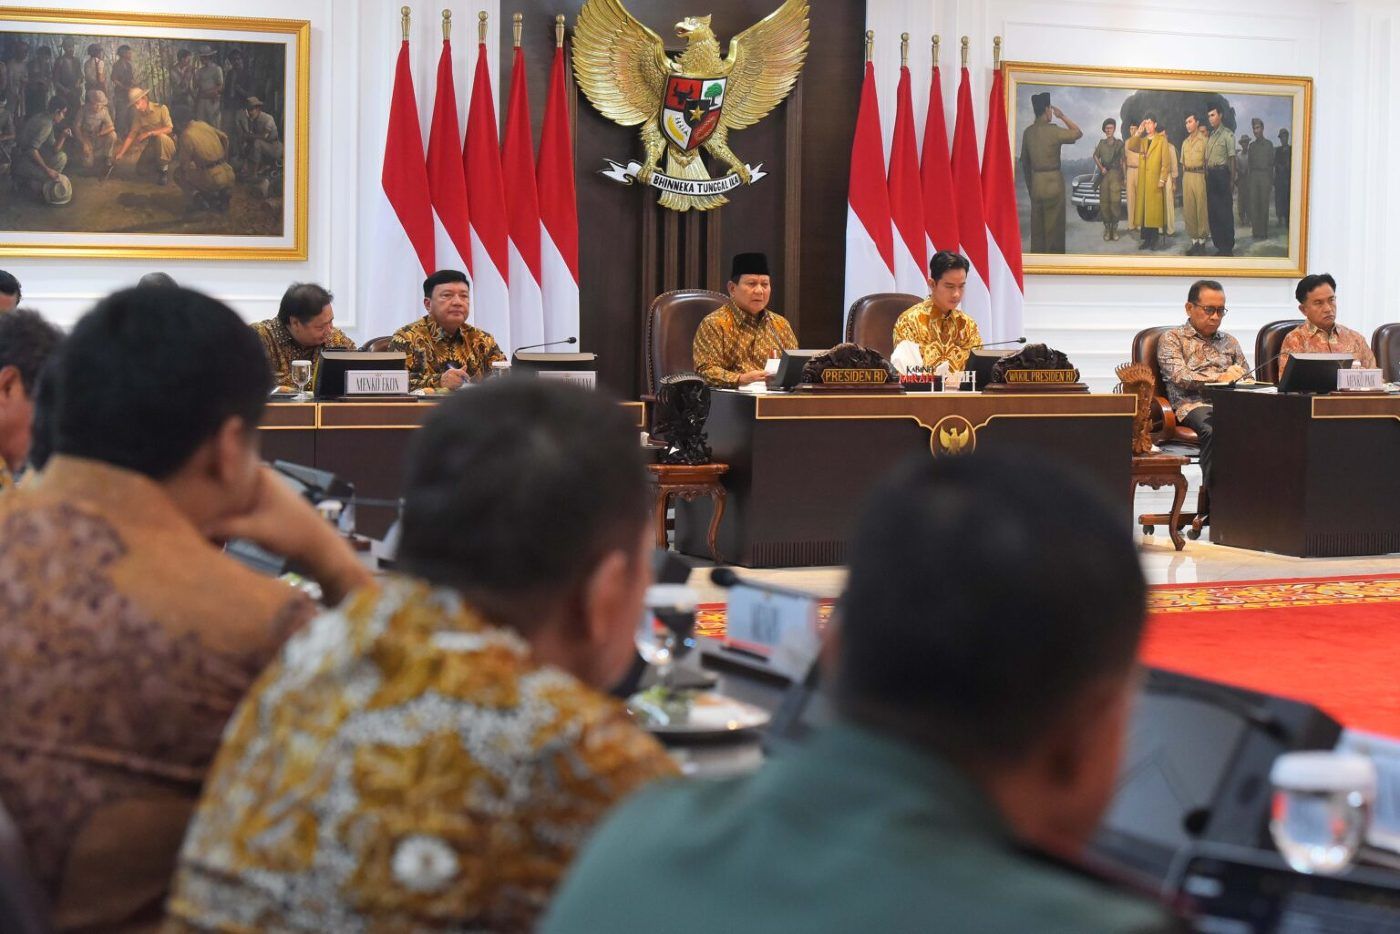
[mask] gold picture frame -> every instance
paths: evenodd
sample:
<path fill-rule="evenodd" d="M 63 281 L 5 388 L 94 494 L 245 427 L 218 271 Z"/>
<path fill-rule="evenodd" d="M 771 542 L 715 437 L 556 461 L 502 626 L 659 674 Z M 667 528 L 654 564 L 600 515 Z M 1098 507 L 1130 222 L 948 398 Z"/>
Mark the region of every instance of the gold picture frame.
<path fill-rule="evenodd" d="M 1275 277 L 1299 277 L 1306 270 L 1312 105 L 1311 77 L 1075 66 L 1009 61 L 1002 63 L 1026 274 Z M 1159 191 L 1172 194 L 1154 206 L 1153 194 L 1136 200 L 1136 180 L 1130 193 L 1125 152 L 1117 221 L 1101 212 L 1104 174 L 1095 158 L 1099 141 L 1107 140 L 1106 118 L 1117 120 L 1115 139 L 1126 140 L 1128 123 L 1141 120 L 1152 112 L 1167 137 L 1152 164 L 1166 166 L 1156 177 Z M 1184 114 L 1207 109 L 1210 104 L 1220 104 L 1222 124 L 1230 129 L 1235 168 L 1226 172 L 1186 171 L 1180 149 L 1187 136 Z M 1029 143 L 1025 132 L 1035 121 L 1035 96 L 1049 92 L 1048 122 L 1063 131 L 1071 128 L 1052 111 L 1058 109 L 1083 132 L 1078 140 L 1063 142 L 1074 134 L 1037 130 Z M 1222 190 L 1225 178 L 1230 180 L 1229 211 L 1234 240 L 1219 213 L 1211 218 L 1209 195 Z M 1256 149 L 1254 187 L 1250 188 L 1250 157 L 1239 141 L 1241 133 L 1269 144 Z M 1055 205 L 1062 178 L 1064 227 L 1057 230 Z M 1262 135 L 1252 133 L 1256 116 L 1262 122 Z M 1220 255 L 1218 242 L 1230 245 L 1230 253 Z M 1144 177 L 1140 153 L 1136 177 Z"/>
<path fill-rule="evenodd" d="M 303 20 L 0 7 L 0 69 L 6 73 L 0 93 L 0 138 L 8 115 L 15 134 L 8 153 L 0 148 L 0 256 L 301 261 L 308 259 L 310 22 Z M 173 145 L 135 139 L 121 159 L 113 160 L 137 115 L 131 105 L 116 100 L 130 81 L 147 99 L 171 117 Z M 95 88 L 107 95 L 112 144 L 78 127 L 87 109 L 89 131 L 102 127 L 101 104 L 87 93 Z M 43 135 L 39 159 L 52 156 L 38 171 L 27 167 L 16 175 L 15 164 L 36 150 L 29 142 Z M 63 185 L 47 175 L 64 152 L 62 173 L 71 192 L 65 204 Z M 57 122 L 49 112 L 55 96 L 72 102 Z M 221 85 L 212 71 L 198 84 L 199 69 L 216 64 Z M 207 129 L 196 129 L 183 148 L 184 132 L 198 119 Z M 76 57 L 81 78 L 76 88 L 69 86 L 75 66 L 69 57 Z M 46 116 L 54 129 L 46 134 L 43 120 L 30 127 L 34 116 Z M 88 71 L 90 60 L 101 57 L 108 67 Z M 117 50 L 124 47 L 126 64 L 119 72 Z M 263 101 L 256 111 L 246 103 L 249 97 Z M 223 136 L 223 151 L 209 140 Z M 43 115 L 34 112 L 47 97 Z"/>

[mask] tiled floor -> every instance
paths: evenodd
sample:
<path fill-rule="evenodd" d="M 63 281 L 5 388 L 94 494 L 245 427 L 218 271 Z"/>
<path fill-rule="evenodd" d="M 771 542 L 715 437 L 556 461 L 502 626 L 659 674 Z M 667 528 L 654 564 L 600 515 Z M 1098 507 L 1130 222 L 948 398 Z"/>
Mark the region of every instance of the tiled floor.
<path fill-rule="evenodd" d="M 1307 559 L 1251 551 L 1209 543 L 1209 526 L 1199 541 L 1187 541 L 1183 551 L 1175 552 L 1164 528 L 1158 527 L 1155 536 L 1143 536 L 1135 525 L 1144 572 L 1150 584 L 1180 584 L 1243 580 L 1266 580 L 1312 577 L 1334 577 L 1371 574 L 1400 574 L 1400 554 L 1378 557 Z M 818 594 L 823 597 L 838 596 L 845 580 L 844 569 L 830 567 L 739 571 L 741 575 Z M 1134 513 L 1169 511 L 1171 492 L 1142 489 L 1135 500 Z M 689 580 L 703 602 L 724 602 L 723 590 L 710 583 L 708 566 L 697 568 Z M 1188 467 L 1187 510 L 1194 505 L 1200 472 L 1194 467 Z"/>

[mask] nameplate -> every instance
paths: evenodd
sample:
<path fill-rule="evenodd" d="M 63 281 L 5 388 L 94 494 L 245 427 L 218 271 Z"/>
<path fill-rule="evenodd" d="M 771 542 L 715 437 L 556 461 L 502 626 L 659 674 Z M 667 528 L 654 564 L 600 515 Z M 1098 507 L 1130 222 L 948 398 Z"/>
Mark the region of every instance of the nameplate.
<path fill-rule="evenodd" d="M 406 370 L 351 370 L 346 373 L 346 383 L 345 392 L 346 396 L 367 395 L 405 394 L 409 392 L 408 374 Z"/>
<path fill-rule="evenodd" d="M 595 370 L 542 370 L 537 374 L 540 379 L 556 380 L 573 384 L 583 388 L 594 389 L 597 384 L 597 375 Z"/>
<path fill-rule="evenodd" d="M 1342 368 L 1337 371 L 1338 382 L 1337 386 L 1338 390 L 1380 390 L 1384 388 L 1384 381 L 1382 377 L 1382 370 L 1370 368 Z"/>
<path fill-rule="evenodd" d="M 738 584 L 728 590 L 726 641 L 734 647 L 754 652 L 764 657 L 772 670 L 793 680 L 804 678 L 819 652 L 818 604 L 815 598 L 805 594 L 784 592 Z"/>
<path fill-rule="evenodd" d="M 821 372 L 821 382 L 825 384 L 846 385 L 877 385 L 886 383 L 890 377 L 886 370 L 878 368 L 838 368 L 830 367 Z"/>
<path fill-rule="evenodd" d="M 1011 384 L 1066 383 L 1077 383 L 1077 376 L 1076 371 L 1069 369 L 1018 369 L 1005 371 L 1005 382 Z"/>

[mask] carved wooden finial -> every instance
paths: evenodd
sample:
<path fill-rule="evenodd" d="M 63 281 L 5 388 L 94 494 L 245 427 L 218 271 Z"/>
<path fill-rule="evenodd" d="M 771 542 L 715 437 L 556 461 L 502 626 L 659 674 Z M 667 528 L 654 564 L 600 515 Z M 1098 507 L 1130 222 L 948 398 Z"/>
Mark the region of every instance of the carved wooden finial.
<path fill-rule="evenodd" d="M 865 50 L 865 61 L 868 63 L 873 60 L 874 30 L 867 30 L 865 37 L 866 41 Z"/>
<path fill-rule="evenodd" d="M 910 34 L 906 32 L 901 34 L 901 64 L 903 68 L 908 66 Z"/>
<path fill-rule="evenodd" d="M 994 49 L 993 59 L 994 63 L 994 70 L 1000 70 L 1002 51 L 1002 45 L 1003 41 L 1001 36 L 996 36 L 993 43 Z"/>
<path fill-rule="evenodd" d="M 488 28 L 488 21 L 489 17 L 486 11 L 479 12 L 479 41 L 484 44 L 487 40 Z"/>
<path fill-rule="evenodd" d="M 513 44 L 516 49 L 521 47 L 523 28 L 523 14 L 518 12 L 513 15 Z"/>
<path fill-rule="evenodd" d="M 932 55 L 933 67 L 937 68 L 939 66 L 941 39 L 941 35 L 934 35 L 932 38 Z"/>
<path fill-rule="evenodd" d="M 964 35 L 961 39 L 961 64 L 963 68 L 967 68 L 969 63 L 970 38 Z"/>
<path fill-rule="evenodd" d="M 409 41 L 411 11 L 408 6 L 401 7 L 401 24 L 403 41 Z"/>
<path fill-rule="evenodd" d="M 562 14 L 558 14 L 555 18 L 556 48 L 562 48 L 564 44 L 566 29 L 566 17 Z"/>
<path fill-rule="evenodd" d="M 442 20 L 443 40 L 445 42 L 450 40 L 452 14 L 450 10 L 443 10 L 442 15 Z"/>

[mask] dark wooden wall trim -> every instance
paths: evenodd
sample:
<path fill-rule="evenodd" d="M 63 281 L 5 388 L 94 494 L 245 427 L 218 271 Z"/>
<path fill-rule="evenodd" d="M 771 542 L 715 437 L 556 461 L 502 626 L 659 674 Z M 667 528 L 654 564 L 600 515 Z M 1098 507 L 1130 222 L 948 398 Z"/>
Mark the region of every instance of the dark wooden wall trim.
<path fill-rule="evenodd" d="M 675 288 L 709 288 L 722 291 L 732 253 L 753 250 L 767 252 L 775 274 L 774 308 L 790 317 L 804 346 L 828 346 L 838 341 L 843 310 L 844 238 L 850 147 L 860 89 L 865 15 L 864 0 L 812 0 L 811 45 L 803 75 L 789 100 L 758 125 L 731 135 L 731 148 L 750 165 L 762 163 L 769 176 L 754 186 L 732 192 L 729 204 L 715 211 L 678 213 L 658 207 L 654 191 L 622 186 L 598 174 L 606 157 L 621 161 L 639 157 L 641 148 L 636 129 L 616 126 L 596 112 L 575 87 L 572 104 L 580 220 L 581 348 L 599 353 L 601 381 L 627 398 L 641 392 L 645 311 L 654 295 Z M 670 26 L 685 16 L 712 13 L 714 30 L 726 52 L 731 37 L 774 11 L 779 0 L 714 0 L 698 6 L 694 0 L 631 0 L 627 8 L 665 38 L 675 34 Z M 554 15 L 565 13 L 571 31 L 583 0 L 519 0 L 502 17 L 521 11 L 537 145 L 554 47 Z M 510 29 L 502 29 L 503 62 L 511 61 Z M 502 100 L 509 94 L 509 73 L 503 76 Z"/>

